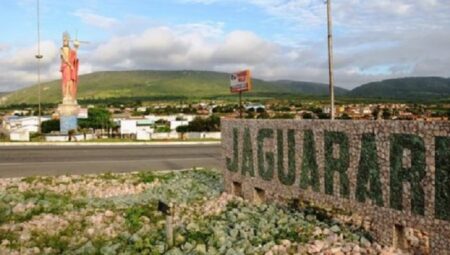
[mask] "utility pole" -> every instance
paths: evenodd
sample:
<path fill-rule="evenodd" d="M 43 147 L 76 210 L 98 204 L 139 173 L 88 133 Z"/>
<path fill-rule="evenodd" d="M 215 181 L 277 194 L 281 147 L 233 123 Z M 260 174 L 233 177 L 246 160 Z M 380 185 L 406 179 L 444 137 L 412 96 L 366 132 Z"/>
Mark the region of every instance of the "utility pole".
<path fill-rule="evenodd" d="M 38 133 L 41 133 L 41 114 L 42 116 L 41 107 L 41 59 L 44 57 L 41 55 L 40 38 L 40 2 L 41 1 L 37 0 L 37 40 L 38 44 L 37 55 L 36 53 L 35 57 L 37 60 L 38 74 L 37 72 L 38 78 L 38 128 Z"/>
<path fill-rule="evenodd" d="M 239 116 L 241 120 L 243 118 L 243 114 L 242 99 L 242 91 L 240 91 L 239 94 Z"/>
<path fill-rule="evenodd" d="M 329 84 L 331 112 L 331 120 L 335 120 L 335 107 L 334 88 L 334 81 L 333 70 L 334 66 L 333 59 L 333 50 L 332 29 L 332 25 L 331 4 L 331 0 L 327 0 L 327 4 L 328 36 L 328 51 L 329 73 Z"/>

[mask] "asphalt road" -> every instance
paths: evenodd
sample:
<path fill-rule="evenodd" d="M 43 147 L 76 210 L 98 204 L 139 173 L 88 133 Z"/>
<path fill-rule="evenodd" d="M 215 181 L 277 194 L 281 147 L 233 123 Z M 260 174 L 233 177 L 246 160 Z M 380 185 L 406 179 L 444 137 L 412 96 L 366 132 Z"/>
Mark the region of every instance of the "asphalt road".
<path fill-rule="evenodd" d="M 113 172 L 123 172 L 143 170 L 175 170 L 196 167 L 221 168 L 221 145 L 213 145 L 133 145 L 93 146 L 0 146 L 0 178 L 19 177 L 38 175 L 85 174 L 90 173 Z"/>

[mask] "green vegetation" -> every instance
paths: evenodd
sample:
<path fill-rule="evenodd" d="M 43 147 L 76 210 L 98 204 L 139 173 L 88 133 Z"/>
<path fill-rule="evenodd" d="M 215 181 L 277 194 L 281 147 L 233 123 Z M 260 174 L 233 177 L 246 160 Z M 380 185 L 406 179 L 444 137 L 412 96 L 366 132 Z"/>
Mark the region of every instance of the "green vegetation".
<path fill-rule="evenodd" d="M 183 133 L 188 132 L 219 132 L 220 130 L 220 117 L 216 115 L 209 116 L 211 117 L 205 118 L 197 117 L 186 126 L 181 126 L 177 127 L 176 131 L 179 132 Z"/>
<path fill-rule="evenodd" d="M 274 153 L 272 152 L 265 152 L 264 154 L 264 140 L 267 139 L 273 139 L 274 133 L 273 129 L 260 129 L 258 132 L 257 140 L 258 146 L 257 150 L 258 156 L 258 171 L 259 175 L 263 180 L 267 181 L 271 181 L 273 177 L 274 171 Z M 267 162 L 267 169 L 265 166 L 265 162 Z"/>
<path fill-rule="evenodd" d="M 436 218 L 444 220 L 450 221 L 450 149 L 450 138 L 446 137 L 436 137 L 436 173 L 435 177 L 436 183 L 435 201 Z"/>
<path fill-rule="evenodd" d="M 250 176 L 254 177 L 255 175 L 253 159 L 253 153 L 251 137 L 250 130 L 249 128 L 245 128 L 243 139 L 242 160 L 241 169 L 241 173 L 244 177 L 248 171 Z"/>
<path fill-rule="evenodd" d="M 110 103 L 115 100 L 122 103 L 127 101 L 134 102 L 138 101 L 161 100 L 179 100 L 201 98 L 205 98 L 216 99 L 236 96 L 229 93 L 229 79 L 228 74 L 224 73 L 201 71 L 119 71 L 117 72 L 99 72 L 80 76 L 78 96 L 80 103 L 86 104 L 91 103 Z M 317 84 L 302 82 L 289 83 L 285 82 L 269 82 L 257 79 L 254 79 L 254 91 L 246 95 L 272 98 L 276 95 L 308 94 L 317 95 L 327 95 L 327 86 L 323 84 Z M 36 86 L 32 86 L 12 93 L 6 96 L 3 105 L 37 102 Z M 61 98 L 59 80 L 42 84 L 42 102 L 47 103 L 58 103 Z M 336 90 L 346 92 L 342 89 Z"/>
<path fill-rule="evenodd" d="M 86 119 L 80 119 L 79 122 L 79 127 L 83 129 L 91 128 L 96 129 L 104 129 L 113 128 L 114 124 L 111 119 L 111 114 L 107 109 L 101 108 L 90 108 L 88 111 L 88 118 Z"/>
<path fill-rule="evenodd" d="M 284 159 L 284 141 L 283 130 L 279 129 L 281 130 L 277 130 L 277 161 L 278 177 L 280 182 L 284 185 L 290 186 L 295 183 L 296 175 L 295 147 L 295 130 L 288 130 L 287 134 L 288 146 L 288 170 L 286 174 L 284 164 L 285 160 Z"/>
<path fill-rule="evenodd" d="M 424 215 L 425 211 L 425 194 L 422 182 L 426 175 L 425 145 L 423 138 L 416 135 L 406 134 L 394 134 L 391 138 L 390 161 L 390 207 L 399 210 L 403 210 L 403 182 L 409 182 L 411 186 L 411 209 L 414 214 L 419 215 Z M 411 157 L 411 162 L 410 167 L 403 164 L 403 153 L 405 149 L 409 150 Z"/>
<path fill-rule="evenodd" d="M 361 86 L 349 92 L 348 96 L 354 97 L 375 98 L 398 99 L 415 100 L 413 99 L 432 100 L 437 98 L 444 99 L 442 98 L 450 99 L 450 78 L 430 77 L 415 77 L 413 78 L 409 78 L 393 79 L 369 83 Z"/>
<path fill-rule="evenodd" d="M 334 172 L 339 173 L 340 195 L 343 197 L 349 197 L 350 193 L 350 185 L 348 175 L 347 173 L 350 161 L 349 148 L 349 141 L 348 137 L 346 133 L 342 132 L 325 131 L 324 140 L 325 138 L 325 193 L 329 195 L 334 195 Z M 334 150 L 338 148 L 339 155 L 336 159 L 334 156 Z"/>
<path fill-rule="evenodd" d="M 358 201 L 363 203 L 366 202 L 366 197 L 371 199 L 376 206 L 383 206 L 384 204 L 382 190 L 382 186 L 380 176 L 380 167 L 378 163 L 376 142 L 376 138 L 375 134 L 371 133 L 363 134 L 359 165 L 357 177 L 356 198 Z"/>
<path fill-rule="evenodd" d="M 233 158 L 231 159 L 227 157 L 226 158 L 226 165 L 228 170 L 232 172 L 238 172 L 238 168 L 239 148 L 239 129 L 235 128 L 233 128 Z"/>
<path fill-rule="evenodd" d="M 313 191 L 318 192 L 320 191 L 320 179 L 316 157 L 316 151 L 314 139 L 314 135 L 313 130 L 309 129 L 304 131 L 303 154 L 302 171 L 301 169 L 300 187 L 303 189 L 308 189 L 309 186 L 311 186 Z"/>
<path fill-rule="evenodd" d="M 47 133 L 51 133 L 53 131 L 60 131 L 60 122 L 61 121 L 52 119 L 53 120 L 50 120 L 42 122 L 41 127 L 42 133 L 47 134 Z"/>
<path fill-rule="evenodd" d="M 149 102 L 182 102 L 187 105 L 202 100 L 217 100 L 227 102 L 236 102 L 237 96 L 229 92 L 228 75 L 224 73 L 197 71 L 125 71 L 123 72 L 100 72 L 80 76 L 81 83 L 79 90 L 79 103 L 83 105 L 92 104 L 104 106 L 125 107 L 137 107 Z M 449 103 L 450 99 L 449 79 L 434 77 L 415 77 L 389 80 L 363 85 L 351 91 L 336 88 L 336 104 L 365 103 Z M 245 102 L 267 102 L 273 99 L 280 101 L 292 100 L 297 102 L 300 98 L 303 102 L 328 103 L 328 90 L 326 85 L 306 82 L 284 81 L 266 81 L 254 79 L 254 91 L 244 94 Z M 37 96 L 33 91 L 36 87 L 30 87 L 8 94 L 0 100 L 0 110 L 20 109 L 29 108 L 37 112 Z M 54 81 L 43 84 L 43 114 L 49 114 L 60 100 L 59 81 Z M 177 109 L 169 107 L 158 109 L 151 109 L 144 114 L 166 114 L 179 113 Z M 218 113 L 229 113 L 233 111 L 233 107 L 226 107 L 213 110 Z M 264 113 L 253 113 L 253 118 L 267 118 Z M 196 109 L 187 107 L 182 110 L 189 114 L 194 113 Z M 325 114 L 313 111 L 320 119 L 329 117 Z M 385 118 L 392 113 L 382 112 Z M 287 115 L 282 115 L 281 118 L 291 118 Z M 447 115 L 447 111 L 443 111 L 440 115 Z M 307 113 L 306 118 L 310 117 Z"/>
<path fill-rule="evenodd" d="M 52 191 L 46 190 L 37 191 L 33 190 L 29 190 L 18 194 L 18 191 L 15 187 L 4 192 L 0 197 L 0 220 L 0 224 L 11 221 L 22 222 L 30 220 L 33 216 L 47 213 L 56 214 L 60 214 L 66 211 L 85 207 L 85 201 L 74 199 L 69 195 L 65 194 L 58 194 Z M 15 204 L 19 201 L 26 204 L 31 202 L 35 205 L 33 208 L 22 213 L 14 213 L 11 204 Z"/>

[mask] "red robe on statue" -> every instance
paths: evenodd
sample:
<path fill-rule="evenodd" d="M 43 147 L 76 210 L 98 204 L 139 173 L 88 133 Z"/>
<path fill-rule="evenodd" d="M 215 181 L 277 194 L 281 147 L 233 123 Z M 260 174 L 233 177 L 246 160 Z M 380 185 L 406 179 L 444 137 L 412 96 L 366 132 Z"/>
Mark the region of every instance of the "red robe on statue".
<path fill-rule="evenodd" d="M 79 61 L 77 57 L 77 53 L 75 50 L 69 49 L 68 63 L 65 62 L 63 58 L 62 59 L 61 63 L 62 83 L 62 89 L 63 97 L 65 97 L 68 93 L 72 99 L 76 99 L 78 79 L 78 69 Z M 71 87 L 70 85 L 71 82 Z"/>
<path fill-rule="evenodd" d="M 76 99 L 77 94 L 78 76 L 79 60 L 77 57 L 77 53 L 75 50 L 71 50 L 71 59 L 73 64 L 72 76 L 73 84 L 72 89 L 70 93 L 71 94 L 73 99 Z"/>

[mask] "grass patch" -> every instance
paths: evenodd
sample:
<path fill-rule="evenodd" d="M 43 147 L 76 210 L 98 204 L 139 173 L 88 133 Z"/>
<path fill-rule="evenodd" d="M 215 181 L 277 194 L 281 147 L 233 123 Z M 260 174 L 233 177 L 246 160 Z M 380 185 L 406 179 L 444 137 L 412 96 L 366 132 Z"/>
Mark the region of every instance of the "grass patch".
<path fill-rule="evenodd" d="M 0 241 L 7 240 L 11 243 L 8 246 L 9 248 L 14 249 L 19 248 L 20 246 L 17 241 L 19 238 L 18 234 L 13 232 L 2 229 L 0 229 Z"/>
<path fill-rule="evenodd" d="M 175 176 L 173 172 L 162 174 L 157 172 L 151 171 L 142 171 L 137 174 L 138 180 L 138 182 L 143 183 L 151 183 L 155 181 L 157 179 L 160 181 L 164 182 L 169 180 L 173 178 Z"/>
<path fill-rule="evenodd" d="M 104 180 L 113 180 L 120 179 L 120 176 L 112 173 L 110 172 L 105 172 L 107 173 L 100 174 L 97 178 Z"/>
<path fill-rule="evenodd" d="M 38 215 L 45 213 L 58 214 L 68 211 L 80 209 L 85 207 L 87 203 L 82 199 L 73 199 L 70 195 L 57 193 L 49 191 L 35 191 L 30 190 L 19 193 L 13 193 L 5 194 L 0 197 L 0 219 L 0 223 L 12 221 L 17 223 L 27 221 Z M 13 213 L 12 211 L 14 206 L 19 203 L 26 204 L 30 203 L 34 204 L 34 208 L 28 209 L 21 213 Z"/>
<path fill-rule="evenodd" d="M 154 221 L 158 218 L 162 219 L 162 216 L 158 217 L 157 214 L 156 207 L 152 204 L 148 204 L 144 205 L 136 205 L 129 208 L 125 210 L 125 218 L 127 226 L 130 232 L 134 233 L 135 232 L 139 230 L 142 226 L 143 225 L 141 217 L 144 216 Z"/>
<path fill-rule="evenodd" d="M 38 247 L 43 248 L 50 247 L 54 249 L 54 254 L 62 254 L 63 252 L 68 250 L 70 246 L 69 240 L 65 238 L 61 238 L 60 234 L 51 235 L 47 235 L 39 232 L 33 232 L 34 241 Z"/>

